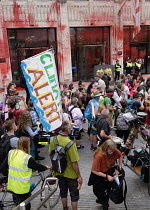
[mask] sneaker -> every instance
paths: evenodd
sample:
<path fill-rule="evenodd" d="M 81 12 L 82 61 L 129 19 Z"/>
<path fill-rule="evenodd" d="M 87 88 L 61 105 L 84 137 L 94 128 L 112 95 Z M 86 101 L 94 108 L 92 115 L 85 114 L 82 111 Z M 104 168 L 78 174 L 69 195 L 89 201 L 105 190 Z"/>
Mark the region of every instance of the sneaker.
<path fill-rule="evenodd" d="M 77 149 L 83 149 L 85 147 L 82 145 L 78 146 L 77 145 Z"/>
<path fill-rule="evenodd" d="M 91 145 L 90 150 L 93 150 L 94 147 L 95 146 Z"/>
<path fill-rule="evenodd" d="M 92 151 L 93 150 L 94 152 L 97 148 L 98 147 L 93 147 Z"/>

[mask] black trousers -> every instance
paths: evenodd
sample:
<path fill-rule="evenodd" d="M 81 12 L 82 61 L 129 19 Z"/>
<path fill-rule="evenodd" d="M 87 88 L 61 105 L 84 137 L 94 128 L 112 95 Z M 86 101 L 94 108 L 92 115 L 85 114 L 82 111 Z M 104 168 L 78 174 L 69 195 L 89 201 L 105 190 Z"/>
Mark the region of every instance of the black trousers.
<path fill-rule="evenodd" d="M 21 203 L 31 196 L 31 192 L 27 192 L 29 193 L 21 194 L 15 194 L 19 201 L 19 203 Z M 26 210 L 30 210 L 31 208 L 31 204 L 30 203 L 26 205 Z"/>
<path fill-rule="evenodd" d="M 115 71 L 115 81 L 120 79 L 120 71 Z"/>
<path fill-rule="evenodd" d="M 128 138 L 129 134 L 129 130 L 116 130 L 117 136 L 118 137 L 123 138 L 124 142 L 124 144 L 125 144 Z"/>

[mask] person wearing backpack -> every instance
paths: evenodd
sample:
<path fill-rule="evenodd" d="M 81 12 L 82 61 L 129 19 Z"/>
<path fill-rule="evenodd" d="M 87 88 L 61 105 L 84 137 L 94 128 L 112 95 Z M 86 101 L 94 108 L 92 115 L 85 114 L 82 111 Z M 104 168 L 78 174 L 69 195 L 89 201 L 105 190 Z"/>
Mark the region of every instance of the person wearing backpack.
<path fill-rule="evenodd" d="M 77 149 L 83 149 L 84 147 L 84 146 L 80 144 L 81 134 L 82 129 L 83 131 L 83 123 L 84 117 L 82 113 L 80 108 L 78 106 L 78 99 L 74 97 L 75 98 L 72 98 L 71 102 L 71 106 L 69 106 L 68 111 L 69 115 L 70 114 L 72 122 L 76 124 L 77 125 L 79 129 L 79 133 L 77 137 L 75 137 L 76 141 Z"/>
<path fill-rule="evenodd" d="M 59 171 L 59 168 L 54 169 L 55 175 L 59 180 L 59 184 L 60 192 L 63 208 L 65 210 L 69 210 L 67 197 L 68 191 L 69 188 L 71 199 L 72 210 L 77 210 L 78 202 L 79 198 L 79 194 L 78 185 L 81 185 L 82 183 L 82 179 L 79 168 L 78 164 L 79 158 L 76 145 L 69 139 L 68 135 L 69 135 L 71 131 L 71 127 L 69 121 L 64 121 L 62 122 L 61 131 L 62 131 L 57 137 L 56 136 L 59 147 L 62 151 L 68 144 L 71 144 L 71 146 L 67 149 L 65 153 L 68 161 L 67 162 L 65 170 L 62 173 L 56 172 Z M 54 152 L 51 151 L 56 151 L 56 147 L 54 143 L 54 139 L 53 137 L 50 141 L 50 142 L 49 150 L 50 154 Z"/>
<path fill-rule="evenodd" d="M 117 110 L 115 114 L 115 125 L 117 129 L 116 131 L 117 135 L 117 137 L 123 138 L 124 140 L 124 144 L 125 144 L 128 138 L 130 130 L 129 132 L 129 125 L 128 125 L 123 117 L 123 114 L 129 112 L 129 111 L 130 110 L 126 109 L 127 103 L 125 100 L 121 100 L 121 103 L 120 101 L 122 108 Z"/>
<path fill-rule="evenodd" d="M 4 123 L 4 127 L 7 132 L 7 133 L 4 134 L 1 139 L 0 144 L 0 163 L 2 163 L 8 154 L 8 153 L 11 149 L 15 149 L 16 148 L 18 144 L 18 139 L 19 139 L 15 134 L 16 129 L 17 131 L 17 127 L 14 120 L 12 119 L 13 120 L 8 120 Z"/>
<path fill-rule="evenodd" d="M 109 82 L 111 81 L 111 77 L 106 73 L 108 72 L 104 72 L 104 74 L 101 79 L 105 82 L 106 88 L 110 87 L 109 86 Z M 100 87 L 101 87 L 101 86 L 100 85 Z"/>
<path fill-rule="evenodd" d="M 96 201 L 97 203 L 101 203 L 103 208 L 103 210 L 108 210 L 109 204 L 108 205 L 109 199 L 109 193 L 111 189 L 112 181 L 113 183 L 114 177 L 112 176 L 115 176 L 119 174 L 119 171 L 115 169 L 115 164 L 116 160 L 118 160 L 119 168 L 120 170 L 122 167 L 122 156 L 121 152 L 117 149 L 116 148 L 116 144 L 113 140 L 109 139 L 108 139 L 95 151 L 93 157 L 94 157 L 92 167 L 90 176 L 88 184 L 88 186 L 93 186 L 93 192 L 97 198 Z"/>

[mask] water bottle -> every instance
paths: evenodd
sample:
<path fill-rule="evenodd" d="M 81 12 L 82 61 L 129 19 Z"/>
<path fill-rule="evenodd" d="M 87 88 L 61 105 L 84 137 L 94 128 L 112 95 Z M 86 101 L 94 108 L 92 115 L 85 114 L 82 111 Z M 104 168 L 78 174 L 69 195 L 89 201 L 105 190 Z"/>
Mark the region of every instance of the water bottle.
<path fill-rule="evenodd" d="M 31 183 L 30 186 L 30 192 L 32 192 L 35 186 L 35 183 Z"/>

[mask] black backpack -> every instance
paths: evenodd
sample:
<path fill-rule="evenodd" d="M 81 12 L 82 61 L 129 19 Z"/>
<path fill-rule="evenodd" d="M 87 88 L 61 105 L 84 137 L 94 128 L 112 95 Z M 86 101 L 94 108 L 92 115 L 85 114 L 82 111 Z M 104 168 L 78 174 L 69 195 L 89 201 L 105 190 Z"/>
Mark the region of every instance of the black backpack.
<path fill-rule="evenodd" d="M 50 156 L 51 161 L 53 168 L 54 171 L 59 173 L 63 173 L 65 170 L 67 166 L 68 160 L 67 162 L 67 157 L 66 152 L 74 143 L 75 142 L 71 141 L 64 147 L 58 144 L 58 141 L 56 135 L 53 140 L 54 142 L 54 146 L 55 146 L 53 150 L 51 151 Z"/>
<path fill-rule="evenodd" d="M 12 149 L 10 145 L 10 139 L 17 136 L 13 135 L 10 135 L 10 136 L 7 134 L 3 134 L 5 135 L 1 138 L 0 145 L 0 162 L 2 163 L 8 154 L 8 152 Z"/>
<path fill-rule="evenodd" d="M 127 210 L 126 199 L 127 190 L 127 186 L 125 178 L 125 173 L 123 169 L 122 168 L 121 173 L 122 175 L 118 177 L 119 179 L 120 184 L 118 185 L 115 180 L 112 183 L 110 192 L 109 197 L 115 204 L 119 204 L 123 202 L 124 202 L 124 203 L 126 210 Z"/>
<path fill-rule="evenodd" d="M 107 75 L 103 75 L 101 79 L 105 82 L 105 83 L 107 87 L 109 83 L 108 76 Z"/>

